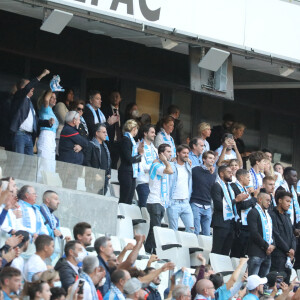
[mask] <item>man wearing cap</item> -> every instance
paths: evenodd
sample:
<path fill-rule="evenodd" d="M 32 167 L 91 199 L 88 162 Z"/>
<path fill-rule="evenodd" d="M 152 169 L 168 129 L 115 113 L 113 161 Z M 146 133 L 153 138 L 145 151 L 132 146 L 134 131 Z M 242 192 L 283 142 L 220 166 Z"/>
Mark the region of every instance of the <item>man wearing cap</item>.
<path fill-rule="evenodd" d="M 124 292 L 126 296 L 126 299 L 137 300 L 144 300 L 145 292 L 146 291 L 142 290 L 142 285 L 140 281 L 136 278 L 131 278 L 125 283 L 124 288 Z"/>
<path fill-rule="evenodd" d="M 248 277 L 247 286 L 247 288 L 249 292 L 250 293 L 243 298 L 244 300 L 259 299 L 259 295 L 260 297 L 263 293 L 263 285 L 267 283 L 267 278 L 261 278 L 257 275 L 252 275 Z"/>

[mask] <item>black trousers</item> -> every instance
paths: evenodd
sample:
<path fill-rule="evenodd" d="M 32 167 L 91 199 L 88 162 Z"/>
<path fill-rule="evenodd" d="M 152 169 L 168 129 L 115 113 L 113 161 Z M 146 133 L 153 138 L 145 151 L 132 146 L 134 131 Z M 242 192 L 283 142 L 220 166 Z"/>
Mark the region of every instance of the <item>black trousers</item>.
<path fill-rule="evenodd" d="M 118 178 L 120 186 L 120 194 L 119 203 L 121 203 L 132 204 L 132 200 L 134 195 L 136 184 L 136 180 L 137 179 L 133 178 L 133 172 L 131 171 L 127 171 L 119 170 L 118 173 Z"/>
<path fill-rule="evenodd" d="M 161 226 L 161 222 L 164 215 L 165 210 L 163 206 L 162 205 L 157 203 L 158 204 L 147 204 L 147 209 L 150 216 L 150 226 L 149 231 L 146 242 L 145 243 L 145 251 L 149 253 L 153 253 L 154 252 L 156 247 L 153 229 L 154 226 Z"/>
<path fill-rule="evenodd" d="M 285 283 L 289 284 L 290 280 L 291 273 L 291 269 L 285 267 L 285 265 L 287 258 L 286 256 L 276 256 L 272 255 L 271 258 L 271 265 L 270 272 L 273 271 L 281 272 L 285 272 L 287 275 L 287 276 L 284 280 Z M 292 279 L 294 279 L 293 277 Z"/>
<path fill-rule="evenodd" d="M 111 169 L 118 169 L 118 166 L 117 166 L 120 156 L 119 151 L 120 153 L 120 142 L 113 141 L 108 144 L 108 145 L 110 153 L 111 159 Z"/>
<path fill-rule="evenodd" d="M 234 234 L 233 226 L 232 228 L 213 227 L 213 238 L 212 253 L 220 254 L 221 255 L 229 255 L 232 245 Z"/>
<path fill-rule="evenodd" d="M 244 257 L 245 257 L 246 254 L 247 256 L 249 237 L 250 239 L 250 233 L 248 230 L 242 229 L 240 231 L 235 233 L 231 249 L 231 253 L 230 256 L 239 258 Z"/>

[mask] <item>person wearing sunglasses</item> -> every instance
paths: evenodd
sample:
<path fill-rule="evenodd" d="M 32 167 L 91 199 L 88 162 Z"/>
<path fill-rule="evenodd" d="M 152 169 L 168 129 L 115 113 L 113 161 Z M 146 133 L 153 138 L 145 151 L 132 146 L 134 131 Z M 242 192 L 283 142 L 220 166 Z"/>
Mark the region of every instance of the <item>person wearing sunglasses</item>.
<path fill-rule="evenodd" d="M 82 115 L 83 115 L 85 108 L 84 110 L 85 105 L 85 101 L 83 100 L 75 100 L 70 106 L 71 110 L 76 111 L 77 111 L 80 117 L 80 123 L 78 129 L 79 134 L 84 137 L 88 139 L 89 135 L 89 133 L 86 121 L 85 120 Z"/>

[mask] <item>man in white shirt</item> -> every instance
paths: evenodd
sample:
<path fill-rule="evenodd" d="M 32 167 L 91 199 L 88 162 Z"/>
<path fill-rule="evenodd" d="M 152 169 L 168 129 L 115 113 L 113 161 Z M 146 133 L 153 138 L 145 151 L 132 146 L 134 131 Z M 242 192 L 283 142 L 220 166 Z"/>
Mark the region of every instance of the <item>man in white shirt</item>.
<path fill-rule="evenodd" d="M 249 156 L 249 160 L 251 165 L 251 169 L 249 170 L 250 176 L 250 182 L 249 186 L 254 188 L 254 190 L 260 189 L 262 187 L 263 183 L 263 179 L 265 176 L 263 172 L 265 167 L 266 161 L 268 159 L 266 155 L 261 151 L 256 151 L 258 152 L 254 152 Z"/>
<path fill-rule="evenodd" d="M 34 188 L 28 185 L 24 185 L 18 192 L 18 197 L 19 201 L 18 202 L 20 206 L 19 209 L 22 213 L 22 218 L 18 219 L 17 226 L 16 230 L 23 230 L 28 232 L 35 238 L 40 234 L 45 234 L 49 235 L 47 228 L 44 223 L 41 213 L 37 205 L 35 204 L 36 202 L 37 195 Z"/>
<path fill-rule="evenodd" d="M 173 174 L 169 176 L 170 197 L 170 201 L 168 205 L 167 212 L 169 223 L 169 228 L 174 230 L 178 230 L 178 220 L 180 216 L 185 226 L 185 232 L 194 232 L 194 224 L 193 213 L 189 201 L 192 189 L 192 176 L 191 167 L 188 162 L 189 158 L 189 147 L 186 145 L 181 145 L 177 147 L 176 156 L 177 156 L 175 161 L 171 163 Z"/>
<path fill-rule="evenodd" d="M 169 161 L 172 155 L 172 150 L 169 144 L 161 144 L 158 148 L 158 153 L 159 159 L 154 160 L 150 168 L 149 175 L 150 176 L 149 183 L 150 192 L 147 201 L 147 209 L 150 216 L 150 227 L 147 239 L 145 244 L 145 248 L 146 252 L 151 253 L 155 251 L 156 246 L 154 238 L 153 227 L 156 226 L 161 226 L 161 221 L 164 215 L 166 205 L 169 199 L 169 182 L 168 175 L 173 173 L 173 171 Z"/>
<path fill-rule="evenodd" d="M 25 280 L 31 282 L 34 274 L 43 272 L 47 270 L 47 266 L 45 262 L 47 258 L 51 257 L 54 251 L 54 243 L 53 238 L 47 235 L 41 235 L 36 238 L 35 243 L 36 249 L 36 253 L 31 256 L 25 265 L 24 270 L 24 274 Z"/>
<path fill-rule="evenodd" d="M 149 185 L 149 174 L 150 168 L 154 160 L 158 158 L 157 150 L 153 144 L 155 136 L 155 129 L 154 125 L 150 124 L 146 124 L 142 129 L 144 137 L 143 139 L 144 145 L 144 153 L 142 156 L 141 162 L 139 164 L 139 169 L 138 176 L 136 181 L 137 185 L 136 189 L 138 194 L 139 202 L 139 207 L 146 207 L 147 199 L 150 192 Z"/>

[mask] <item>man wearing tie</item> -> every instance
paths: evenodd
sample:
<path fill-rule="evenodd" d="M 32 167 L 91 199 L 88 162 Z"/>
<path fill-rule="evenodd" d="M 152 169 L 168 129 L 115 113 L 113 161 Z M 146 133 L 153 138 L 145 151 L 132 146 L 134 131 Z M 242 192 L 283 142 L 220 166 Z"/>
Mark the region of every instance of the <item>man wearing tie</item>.
<path fill-rule="evenodd" d="M 34 88 L 39 82 L 43 78 L 51 72 L 46 69 L 37 77 L 30 81 L 28 80 L 22 80 L 23 84 L 18 90 L 15 94 L 12 101 L 11 112 L 12 121 L 10 126 L 10 130 L 14 133 L 13 144 L 13 151 L 17 152 L 22 154 L 33 155 L 33 146 L 34 142 L 37 132 L 37 116 L 32 103 L 31 98 L 33 96 Z M 50 127 L 54 123 L 51 119 L 49 120 L 43 120 L 40 125 L 44 127 Z"/>

